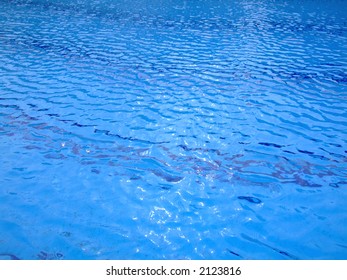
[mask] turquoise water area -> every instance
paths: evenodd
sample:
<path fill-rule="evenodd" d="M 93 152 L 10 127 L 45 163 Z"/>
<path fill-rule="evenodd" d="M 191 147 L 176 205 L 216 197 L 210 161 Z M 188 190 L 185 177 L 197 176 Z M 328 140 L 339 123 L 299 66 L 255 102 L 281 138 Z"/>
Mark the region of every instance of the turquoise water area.
<path fill-rule="evenodd" d="M 245 0 L 112 0 L 0 0 L 0 259 L 347 259 L 347 2 L 342 0 L 289 0 L 285 1 Z"/>

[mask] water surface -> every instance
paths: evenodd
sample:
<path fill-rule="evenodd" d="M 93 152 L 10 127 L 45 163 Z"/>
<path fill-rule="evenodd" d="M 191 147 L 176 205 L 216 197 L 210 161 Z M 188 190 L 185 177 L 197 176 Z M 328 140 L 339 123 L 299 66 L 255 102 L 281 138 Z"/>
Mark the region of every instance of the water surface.
<path fill-rule="evenodd" d="M 0 0 L 0 259 L 347 259 L 347 18 L 346 1 L 289 1 L 203 0 L 197 1 L 161 0 L 114 1 L 108 0 L 77 1 L 57 0 Z"/>

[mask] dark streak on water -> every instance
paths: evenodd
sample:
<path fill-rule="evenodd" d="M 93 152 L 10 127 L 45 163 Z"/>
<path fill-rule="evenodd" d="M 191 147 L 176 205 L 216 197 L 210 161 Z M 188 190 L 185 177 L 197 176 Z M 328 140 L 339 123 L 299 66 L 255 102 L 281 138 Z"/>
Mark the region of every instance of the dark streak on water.
<path fill-rule="evenodd" d="M 238 196 L 238 199 L 243 200 L 245 200 L 251 203 L 258 204 L 262 203 L 263 202 L 259 199 L 255 197 L 245 196 Z"/>
<path fill-rule="evenodd" d="M 7 260 L 5 259 L 12 260 L 20 260 L 18 257 L 12 254 L 5 253 L 1 253 L 0 255 L 0 259 Z"/>

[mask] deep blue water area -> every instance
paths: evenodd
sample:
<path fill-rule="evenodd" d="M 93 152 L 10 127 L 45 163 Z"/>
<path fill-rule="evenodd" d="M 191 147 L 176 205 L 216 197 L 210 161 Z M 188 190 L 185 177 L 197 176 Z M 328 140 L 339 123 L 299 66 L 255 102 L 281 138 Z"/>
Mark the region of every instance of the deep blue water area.
<path fill-rule="evenodd" d="M 347 259 L 347 0 L 257 0 L 89 0 L 0 0 L 0 259 Z"/>

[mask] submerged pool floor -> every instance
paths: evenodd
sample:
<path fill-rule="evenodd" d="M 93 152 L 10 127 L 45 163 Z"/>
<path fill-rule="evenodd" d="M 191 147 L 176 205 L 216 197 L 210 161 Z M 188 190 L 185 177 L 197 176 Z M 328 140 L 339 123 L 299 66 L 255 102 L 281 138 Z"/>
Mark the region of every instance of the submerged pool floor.
<path fill-rule="evenodd" d="M 347 259 L 347 22 L 346 1 L 228 1 L 138 0 L 134 1 L 0 0 L 0 259 Z"/>

